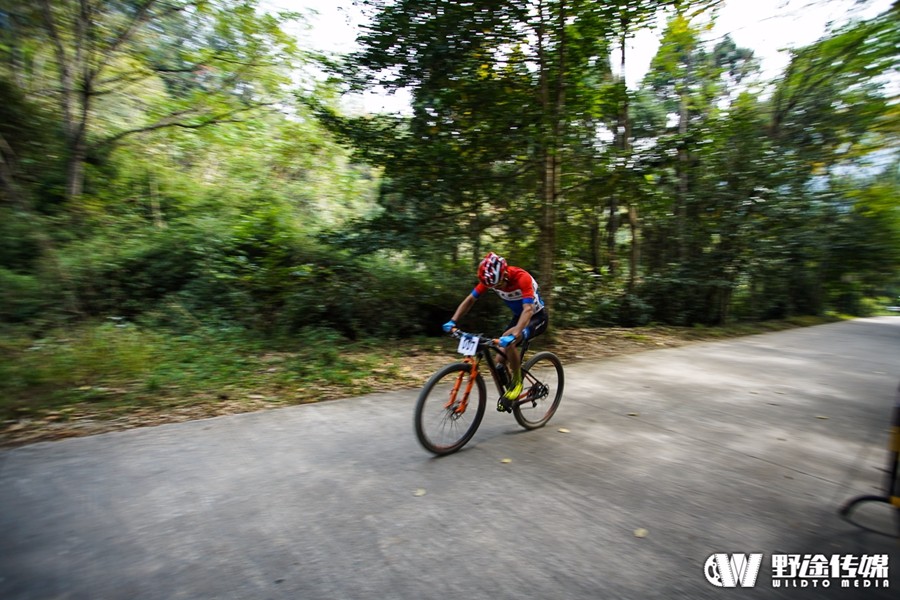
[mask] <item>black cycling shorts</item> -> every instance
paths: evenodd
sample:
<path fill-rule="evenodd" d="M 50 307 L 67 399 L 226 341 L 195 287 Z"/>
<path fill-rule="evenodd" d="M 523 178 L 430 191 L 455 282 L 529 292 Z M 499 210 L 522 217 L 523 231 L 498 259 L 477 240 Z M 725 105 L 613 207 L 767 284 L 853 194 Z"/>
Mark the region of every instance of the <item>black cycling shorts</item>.
<path fill-rule="evenodd" d="M 548 317 L 546 307 L 533 315 L 528 324 L 523 332 L 523 339 L 528 340 L 532 339 L 545 331 L 548 325 Z M 513 317 L 506 329 L 507 330 L 511 329 L 517 325 L 519 320 L 519 315 Z"/>

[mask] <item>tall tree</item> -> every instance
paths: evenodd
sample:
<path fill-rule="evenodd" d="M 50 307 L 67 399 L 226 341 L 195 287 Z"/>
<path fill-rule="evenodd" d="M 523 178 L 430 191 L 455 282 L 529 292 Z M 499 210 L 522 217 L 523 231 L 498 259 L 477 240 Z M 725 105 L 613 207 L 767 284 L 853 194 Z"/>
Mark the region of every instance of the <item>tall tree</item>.
<path fill-rule="evenodd" d="M 832 247 L 846 248 L 849 238 L 861 243 L 856 249 L 860 256 L 871 256 L 861 238 L 848 237 L 844 228 L 851 222 L 862 228 L 873 225 L 864 215 L 884 214 L 856 204 L 861 195 L 847 192 L 847 176 L 860 185 L 861 175 L 870 171 L 869 156 L 883 163 L 898 152 L 896 105 L 891 99 L 890 79 L 885 75 L 898 67 L 896 49 L 900 41 L 900 31 L 897 27 L 898 6 L 872 19 L 852 23 L 795 52 L 783 78 L 778 83 L 770 105 L 767 134 L 774 151 L 770 188 L 780 193 L 767 207 L 774 218 L 771 233 L 780 233 L 779 253 L 769 256 L 769 267 L 761 283 L 772 287 L 774 277 L 792 282 L 779 295 L 782 312 L 818 312 L 826 306 L 828 289 L 859 278 L 861 274 L 837 269 Z M 846 266 L 862 264 L 845 258 L 839 260 Z M 837 281 L 831 280 L 841 270 Z"/>
<path fill-rule="evenodd" d="M 742 230 L 736 227 L 747 214 L 741 207 L 752 198 L 758 181 L 739 177 L 747 168 L 734 169 L 743 161 L 752 166 L 760 157 L 752 153 L 759 132 L 746 125 L 754 123 L 754 103 L 745 98 L 740 104 L 732 95 L 734 88 L 754 66 L 753 53 L 738 48 L 727 36 L 709 52 L 700 39 L 701 30 L 687 15 L 680 13 L 671 19 L 643 84 L 667 118 L 648 131 L 656 173 L 671 199 L 662 214 L 658 212 L 648 231 L 653 246 L 648 261 L 657 284 L 669 294 L 668 313 L 659 317 L 678 322 L 706 321 L 717 322 L 725 318 L 729 286 L 733 284 L 733 264 L 726 266 L 741 246 L 732 236 Z M 713 258 L 713 248 L 731 257 L 723 261 L 724 273 Z M 718 227 L 734 218 L 734 226 Z"/>
<path fill-rule="evenodd" d="M 539 275 L 552 296 L 559 223 L 565 219 L 568 202 L 563 197 L 566 189 L 573 186 L 586 190 L 584 183 L 592 174 L 564 172 L 564 162 L 585 148 L 584 139 L 596 138 L 597 132 L 575 129 L 596 122 L 588 117 L 596 113 L 598 89 L 590 90 L 584 83 L 597 80 L 597 72 L 608 72 L 609 48 L 619 22 L 637 23 L 670 2 L 595 3 L 582 0 L 483 1 L 469 2 L 407 0 L 389 3 L 367 2 L 375 11 L 370 29 L 358 39 L 363 50 L 349 57 L 352 83 L 360 87 L 384 86 L 390 90 L 402 87 L 412 90 L 414 112 L 410 127 L 415 147 L 441 147 L 444 138 L 470 150 L 464 171 L 504 185 L 482 191 L 478 223 L 473 233 L 514 233 L 519 226 L 512 221 L 523 219 L 537 230 L 536 251 Z M 435 170 L 430 178 L 440 180 L 460 162 L 460 154 L 446 153 L 439 162 L 428 161 Z M 475 177 L 458 180 L 454 195 L 447 195 L 442 202 L 451 202 L 480 187 Z M 421 197 L 420 189 L 403 188 L 402 197 Z M 491 228 L 491 214 L 508 214 L 508 218 Z M 517 190 L 516 199 L 501 196 Z"/>
<path fill-rule="evenodd" d="M 280 87 L 290 82 L 286 69 L 296 60 L 295 42 L 281 31 L 279 17 L 258 14 L 254 0 L 131 0 L 124 2 L 108 0 L 42 0 L 30 5 L 5 0 L 1 10 L 11 25 L 1 30 L 5 38 L 5 77 L 16 82 L 26 95 L 52 99 L 65 145 L 65 199 L 75 200 L 83 193 L 86 161 L 113 148 L 120 140 L 138 133 L 170 127 L 196 128 L 240 118 L 243 113 L 276 102 Z M 153 100 L 140 90 L 162 81 L 169 93 L 162 102 L 149 102 L 150 110 L 135 107 L 131 114 L 117 120 L 108 118 L 135 96 Z M 4 152 L 4 173 L 13 159 Z"/>

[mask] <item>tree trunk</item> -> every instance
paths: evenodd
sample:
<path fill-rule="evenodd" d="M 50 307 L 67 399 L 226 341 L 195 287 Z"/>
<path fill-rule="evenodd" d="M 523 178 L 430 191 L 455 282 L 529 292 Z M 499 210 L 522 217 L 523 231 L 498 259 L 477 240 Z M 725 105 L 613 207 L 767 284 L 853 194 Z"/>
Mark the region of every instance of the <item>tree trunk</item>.
<path fill-rule="evenodd" d="M 600 222 L 601 216 L 599 213 L 600 209 L 595 207 L 591 207 L 588 217 L 589 221 L 590 237 L 590 254 L 592 271 L 596 274 L 601 274 L 600 229 Z"/>
<path fill-rule="evenodd" d="M 677 204 L 678 252 L 680 262 L 685 263 L 688 259 L 688 232 L 687 199 L 689 187 L 688 174 L 688 158 L 685 138 L 688 128 L 688 104 L 686 91 L 682 90 L 680 96 L 679 119 L 679 130 L 680 138 L 678 153 L 678 193 Z"/>
<path fill-rule="evenodd" d="M 69 142 L 70 150 L 66 173 L 66 200 L 70 202 L 78 199 L 81 195 L 83 191 L 84 173 L 84 165 L 87 154 L 86 146 L 83 139 L 76 139 Z"/>
<path fill-rule="evenodd" d="M 70 154 L 68 158 L 66 189 L 67 200 L 71 202 L 76 200 L 82 195 L 84 183 L 84 167 L 87 157 L 88 150 L 87 141 L 87 131 L 91 108 L 91 102 L 93 94 L 93 76 L 86 72 L 80 84 L 80 89 L 76 97 L 79 109 L 77 117 L 72 116 L 68 117 L 66 122 L 67 138 Z"/>
<path fill-rule="evenodd" d="M 545 5 L 542 1 L 539 5 L 539 22 L 537 34 L 541 104 L 545 118 L 543 132 L 544 141 L 541 156 L 540 198 L 541 202 L 539 229 L 538 267 L 543 298 L 549 312 L 554 304 L 553 289 L 555 281 L 555 251 L 559 200 L 561 193 L 561 162 L 559 152 L 561 142 L 562 122 L 566 99 L 565 88 L 566 11 L 564 2 L 560 4 L 557 25 L 559 34 L 557 64 L 554 73 L 546 52 Z M 551 78 L 554 74 L 553 88 L 551 93 Z"/>
<path fill-rule="evenodd" d="M 620 76 L 623 91 L 618 121 L 619 146 L 623 157 L 626 162 L 626 168 L 631 156 L 631 137 L 632 125 L 630 117 L 630 107 L 626 77 L 626 47 L 628 28 L 627 22 L 623 19 L 622 26 Z M 633 294 L 636 285 L 640 256 L 639 222 L 637 209 L 633 197 L 628 203 L 627 209 L 631 235 L 629 262 L 629 274 L 627 288 L 629 294 Z"/>
<path fill-rule="evenodd" d="M 106 68 L 122 51 L 123 46 L 134 36 L 137 29 L 151 19 L 151 9 L 157 4 L 157 0 L 144 0 L 133 12 L 129 21 L 113 32 L 106 31 L 101 21 L 107 6 L 103 3 L 90 0 L 76 0 L 77 8 L 66 15 L 71 6 L 49 0 L 39 0 L 44 26 L 57 63 L 59 84 L 59 101 L 62 114 L 67 153 L 66 160 L 66 199 L 71 202 L 84 192 L 84 168 L 89 146 L 88 132 L 91 121 L 92 100 L 97 91 L 96 86 Z M 181 6 L 172 6 L 169 11 L 183 10 Z M 61 19 L 54 12 L 55 8 L 62 11 Z"/>
<path fill-rule="evenodd" d="M 617 275 L 618 270 L 618 259 L 616 243 L 619 216 L 618 215 L 619 208 L 617 196 L 613 193 L 610 198 L 609 203 L 609 215 L 607 225 L 607 263 L 611 276 Z"/>
<path fill-rule="evenodd" d="M 635 290 L 638 277 L 638 272 L 640 261 L 640 227 L 638 217 L 637 207 L 633 203 L 629 205 L 628 215 L 631 233 L 631 248 L 629 262 L 629 276 L 627 289 L 629 294 L 633 294 Z"/>
<path fill-rule="evenodd" d="M 92 8 L 89 2 L 82 0 L 78 3 L 78 9 L 72 17 L 71 46 L 68 50 L 63 34 L 58 28 L 58 24 L 49 0 L 41 0 L 44 25 L 53 47 L 59 71 L 59 98 L 63 121 L 67 154 L 66 159 L 66 198 L 69 202 L 81 195 L 83 187 L 84 162 L 87 156 L 86 139 L 86 130 L 89 107 L 87 100 L 91 92 L 90 70 L 87 66 L 90 49 L 89 38 L 92 32 Z M 80 111 L 77 105 L 81 99 Z"/>
<path fill-rule="evenodd" d="M 543 197 L 542 202 L 540 226 L 539 230 L 540 234 L 538 264 L 542 294 L 549 311 L 553 303 L 554 270 L 555 254 L 557 209 L 556 205 L 558 193 L 558 165 L 552 150 L 545 151 L 542 190 Z"/>

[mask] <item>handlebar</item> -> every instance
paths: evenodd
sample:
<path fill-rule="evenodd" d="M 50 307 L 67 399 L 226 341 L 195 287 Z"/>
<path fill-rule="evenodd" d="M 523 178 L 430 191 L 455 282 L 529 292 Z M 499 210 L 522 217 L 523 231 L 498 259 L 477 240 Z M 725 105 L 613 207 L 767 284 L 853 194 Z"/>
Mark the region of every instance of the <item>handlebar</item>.
<path fill-rule="evenodd" d="M 471 336 L 477 338 L 478 346 L 488 346 L 496 348 L 500 348 L 499 339 L 485 337 L 481 334 L 477 334 L 465 332 L 458 328 L 454 327 L 450 332 L 451 336 L 457 339 L 461 338 L 464 336 Z"/>

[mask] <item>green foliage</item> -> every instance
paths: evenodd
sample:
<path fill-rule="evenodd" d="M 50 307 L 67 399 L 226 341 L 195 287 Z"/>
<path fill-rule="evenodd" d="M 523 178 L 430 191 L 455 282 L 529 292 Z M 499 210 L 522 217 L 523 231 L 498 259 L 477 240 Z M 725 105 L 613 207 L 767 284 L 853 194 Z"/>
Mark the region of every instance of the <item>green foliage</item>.
<path fill-rule="evenodd" d="M 36 318 L 49 308 L 52 302 L 52 297 L 48 293 L 43 283 L 37 277 L 19 274 L 4 268 L 0 267 L 0 321 L 15 322 L 23 322 Z"/>
<path fill-rule="evenodd" d="M 139 231 L 108 229 L 103 234 L 70 243 L 61 257 L 61 267 L 68 275 L 65 282 L 86 315 L 111 315 L 188 329 L 203 321 L 229 324 L 275 337 L 291 335 L 307 327 L 328 326 L 350 338 L 365 336 L 406 337 L 431 330 L 438 319 L 451 311 L 466 290 L 432 270 L 415 267 L 400 255 L 356 257 L 321 243 L 306 231 L 290 206 L 269 200 L 250 213 L 201 219 L 192 216 L 170 222 L 165 228 L 145 228 Z"/>
<path fill-rule="evenodd" d="M 896 10 L 850 25 L 795 53 L 770 97 L 755 86 L 755 57 L 726 38 L 709 47 L 693 19 L 713 2 L 492 2 L 363 2 L 375 10 L 360 52 L 344 58 L 339 81 L 294 83 L 304 57 L 283 30 L 284 18 L 263 14 L 256 0 L 148 3 L 143 13 L 127 2 L 48 3 L 56 34 L 37 4 L 3 2 L 0 13 L 0 417 L 72 419 L 98 405 L 114 411 L 165 410 L 191 404 L 247 403 L 250 396 L 293 402 L 316 400 L 331 385 L 342 394 L 367 391 L 378 370 L 393 383 L 398 369 L 383 369 L 383 339 L 433 336 L 471 289 L 476 261 L 490 247 L 533 273 L 553 302 L 550 327 L 640 326 L 652 322 L 693 326 L 697 336 L 724 335 L 721 323 L 782 318 L 807 325 L 815 314 L 877 315 L 900 294 L 900 181 L 897 177 L 897 106 L 882 74 L 896 68 Z M 659 52 L 640 90 L 629 90 L 610 67 L 610 50 L 655 18 L 660 8 L 670 11 Z M 412 89 L 412 115 L 346 116 L 336 104 L 342 86 L 361 89 L 377 84 Z M 500 300 L 489 293 L 464 320 L 465 329 L 496 334 L 510 318 Z"/>
<path fill-rule="evenodd" d="M 181 335 L 154 327 L 141 327 L 120 319 L 99 323 L 91 322 L 63 330 L 50 330 L 37 339 L 6 328 L 0 342 L 0 419 L 40 418 L 48 414 L 64 419 L 98 411 L 106 416 L 152 409 L 170 409 L 197 402 L 215 404 L 241 401 L 260 392 L 275 392 L 287 401 L 304 402 L 317 399 L 319 386 L 338 385 L 349 391 L 365 391 L 364 379 L 371 378 L 372 359 L 368 357 L 352 358 L 347 353 L 353 349 L 337 332 L 324 328 L 311 328 L 285 343 L 278 353 L 263 348 L 256 336 L 222 328 L 194 327 L 191 335 Z"/>
<path fill-rule="evenodd" d="M 900 287 L 900 223 L 896 169 L 896 104 L 887 98 L 880 72 L 893 65 L 896 34 L 889 14 L 848 27 L 798 52 L 770 99 L 751 86 L 756 61 L 727 38 L 709 48 L 692 19 L 708 2 L 543 3 L 537 13 L 517 2 L 379 4 L 361 52 L 347 57 L 340 72 L 349 86 L 409 86 L 413 92 L 412 115 L 345 116 L 336 105 L 339 83 L 302 84 L 290 95 L 288 69 L 302 61 L 280 18 L 261 14 L 257 3 L 222 0 L 184 10 L 186 3 L 158 4 L 115 49 L 108 47 L 129 17 L 128 6 L 105 3 L 81 31 L 69 4 L 53 5 L 66 51 L 83 35 L 101 37 L 78 73 L 93 79 L 65 90 L 51 33 L 31 6 L 15 6 L 0 33 L 0 185 L 0 319 L 45 329 L 55 323 L 112 317 L 184 335 L 207 329 L 226 336 L 238 332 L 282 345 L 297 340 L 324 347 L 335 334 L 345 340 L 434 334 L 469 290 L 475 262 L 489 246 L 534 273 L 553 303 L 554 326 L 641 325 L 651 321 L 688 325 L 822 313 L 870 313 L 873 297 L 896 296 Z M 665 7 L 675 9 L 642 89 L 629 91 L 609 66 L 610 49 Z M 492 297 L 479 302 L 467 325 L 491 332 L 507 323 L 505 309 Z M 83 148 L 84 188 L 77 198 L 70 193 L 74 151 Z M 89 107 L 81 124 L 66 118 L 66 93 L 70 108 Z M 167 376 L 155 371 L 147 384 L 161 390 Z M 341 363 L 329 350 L 322 360 Z"/>
<path fill-rule="evenodd" d="M 34 271 L 37 259 L 40 253 L 40 247 L 37 228 L 41 225 L 39 220 L 18 210 L 0 207 L 0 265 L 8 269 L 24 273 Z"/>
<path fill-rule="evenodd" d="M 553 326 L 568 327 L 584 327 L 610 325 L 618 321 L 616 302 L 616 290 L 603 285 L 604 277 L 594 272 L 590 266 L 576 260 L 567 260 L 557 272 L 556 284 L 557 288 L 557 303 L 553 316 Z"/>

